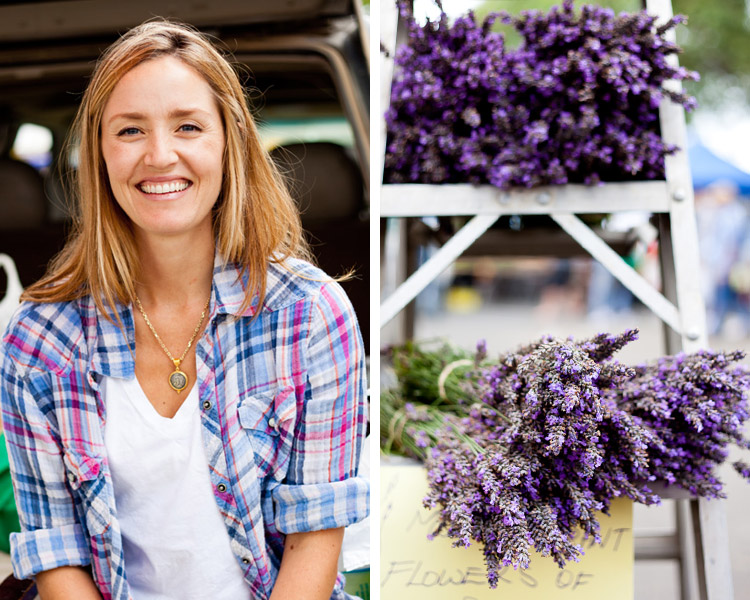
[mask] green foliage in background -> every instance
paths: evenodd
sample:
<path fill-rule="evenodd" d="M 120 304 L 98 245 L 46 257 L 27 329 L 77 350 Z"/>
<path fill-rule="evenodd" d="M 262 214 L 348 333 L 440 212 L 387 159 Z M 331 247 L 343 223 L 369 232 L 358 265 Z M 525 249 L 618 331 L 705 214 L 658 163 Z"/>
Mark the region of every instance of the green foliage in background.
<path fill-rule="evenodd" d="M 688 82 L 685 86 L 687 91 L 698 98 L 700 105 L 706 108 L 719 108 L 726 103 L 750 104 L 750 0 L 672 0 L 674 14 L 686 14 L 690 20 L 687 26 L 679 26 L 677 30 L 677 41 L 684 50 L 679 62 L 689 69 L 697 71 L 701 74 L 701 81 L 697 83 Z M 474 12 L 481 18 L 492 12 L 505 11 L 515 15 L 523 10 L 535 9 L 545 11 L 560 4 L 561 0 L 486 0 Z M 635 11 L 642 8 L 641 0 L 586 0 L 591 3 L 609 7 L 616 11 Z M 520 40 L 517 33 L 507 26 L 496 25 L 497 29 L 505 34 L 509 46 L 516 46 Z M 585 0 L 576 0 L 577 7 L 584 4 Z"/>
<path fill-rule="evenodd" d="M 706 105 L 719 106 L 726 101 L 750 104 L 750 3 L 745 0 L 722 0 L 714 2 L 703 0 L 673 0 L 674 12 L 689 16 L 689 24 L 678 28 L 678 43 L 685 49 L 680 62 L 687 67 L 698 71 L 702 76 L 702 82 L 693 85 L 698 99 Z"/>

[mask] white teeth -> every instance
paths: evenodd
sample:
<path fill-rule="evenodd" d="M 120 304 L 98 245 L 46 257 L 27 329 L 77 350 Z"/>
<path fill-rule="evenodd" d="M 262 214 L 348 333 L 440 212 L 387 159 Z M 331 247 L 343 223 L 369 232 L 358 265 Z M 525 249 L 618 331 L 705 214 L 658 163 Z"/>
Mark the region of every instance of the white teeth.
<path fill-rule="evenodd" d="M 176 181 L 164 184 L 149 184 L 145 183 L 140 185 L 141 190 L 149 194 L 161 194 L 182 191 L 188 187 L 189 183 L 185 181 Z"/>

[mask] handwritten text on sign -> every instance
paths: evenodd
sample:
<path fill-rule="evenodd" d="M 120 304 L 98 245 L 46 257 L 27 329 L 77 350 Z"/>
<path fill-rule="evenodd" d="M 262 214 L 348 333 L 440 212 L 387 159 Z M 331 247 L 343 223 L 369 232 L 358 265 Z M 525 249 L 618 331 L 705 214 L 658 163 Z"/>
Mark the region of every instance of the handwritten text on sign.
<path fill-rule="evenodd" d="M 501 573 L 498 587 L 492 591 L 487 583 L 481 547 L 474 545 L 468 549 L 451 547 L 451 540 L 443 535 L 430 542 L 426 536 L 437 528 L 438 511 L 422 508 L 422 500 L 427 492 L 426 476 L 422 467 L 382 465 L 381 473 L 381 597 L 385 599 L 436 600 L 495 600 L 502 598 L 517 600 L 553 600 L 569 598 L 573 600 L 633 600 L 632 504 L 627 500 L 617 500 L 611 506 L 611 517 L 600 515 L 602 544 L 594 544 L 592 540 L 576 540 L 585 548 L 585 555 L 578 564 L 574 562 L 561 569 L 548 557 L 532 556 L 531 567 L 524 571 L 507 567 Z"/>

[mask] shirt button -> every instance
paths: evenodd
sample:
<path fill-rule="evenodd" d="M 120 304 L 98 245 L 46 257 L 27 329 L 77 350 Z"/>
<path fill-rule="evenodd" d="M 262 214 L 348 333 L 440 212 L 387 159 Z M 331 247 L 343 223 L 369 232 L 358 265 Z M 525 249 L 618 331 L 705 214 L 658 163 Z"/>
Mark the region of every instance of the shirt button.
<path fill-rule="evenodd" d="M 245 557 L 246 558 L 242 558 L 242 563 L 245 564 L 249 564 L 251 562 L 249 558 Z"/>
<path fill-rule="evenodd" d="M 204 410 L 209 410 L 211 407 L 211 402 L 209 401 L 205 401 L 204 400 L 203 405 Z"/>
<path fill-rule="evenodd" d="M 275 418 L 274 417 L 270 417 L 268 423 L 270 427 L 275 429 L 277 426 L 277 422 Z"/>
<path fill-rule="evenodd" d="M 222 483 L 221 483 L 217 485 L 217 490 L 222 493 L 226 491 L 226 485 Z"/>
<path fill-rule="evenodd" d="M 76 479 L 76 475 L 74 473 L 70 473 L 70 471 L 67 476 L 69 481 L 72 483 L 75 483 Z"/>

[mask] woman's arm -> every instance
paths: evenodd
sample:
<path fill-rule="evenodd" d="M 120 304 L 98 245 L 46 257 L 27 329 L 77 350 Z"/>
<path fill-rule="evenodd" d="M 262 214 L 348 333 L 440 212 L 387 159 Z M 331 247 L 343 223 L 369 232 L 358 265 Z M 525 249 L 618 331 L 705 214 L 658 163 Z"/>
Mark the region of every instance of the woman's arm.
<path fill-rule="evenodd" d="M 37 591 L 41 600 L 101 600 L 101 596 L 91 576 L 87 570 L 81 567 L 65 566 L 36 574 Z"/>
<path fill-rule="evenodd" d="M 273 491 L 275 529 L 286 535 L 279 575 L 270 600 L 329 600 L 335 584 L 337 563 L 343 538 L 343 528 L 366 517 L 369 511 L 369 488 L 367 480 L 358 476 L 359 459 L 367 423 L 365 368 L 365 353 L 351 304 L 338 283 L 325 283 L 311 310 L 308 345 L 299 349 L 304 352 L 299 361 L 307 369 L 307 385 L 296 421 L 286 477 Z"/>
<path fill-rule="evenodd" d="M 338 528 L 309 532 L 287 534 L 279 575 L 269 600 L 329 600 L 337 577 L 337 563 L 344 535 L 344 528 Z"/>
<path fill-rule="evenodd" d="M 57 585 L 47 587 L 43 573 L 50 572 L 50 580 L 54 582 L 56 577 L 52 572 L 64 567 L 87 565 L 92 561 L 91 539 L 79 518 L 73 486 L 83 486 L 82 479 L 92 480 L 102 466 L 96 461 L 72 451 L 65 454 L 58 425 L 61 413 L 57 409 L 64 386 L 72 386 L 78 394 L 68 398 L 68 415 L 80 410 L 80 429 L 70 424 L 70 418 L 64 420 L 75 429 L 79 438 L 85 438 L 84 427 L 97 418 L 95 402 L 89 402 L 89 416 L 84 413 L 85 386 L 79 381 L 84 375 L 79 373 L 62 376 L 63 368 L 58 365 L 63 360 L 55 348 L 67 348 L 74 336 L 69 330 L 68 337 L 60 336 L 60 325 L 73 323 L 72 315 L 61 310 L 42 317 L 43 310 L 50 312 L 50 305 L 26 305 L 17 321 L 11 322 L 0 345 L 0 397 L 9 461 L 21 531 L 10 534 L 11 553 L 15 577 L 22 579 L 30 579 L 39 575 L 42 589 L 47 588 L 47 597 L 54 598 Z M 75 592 L 69 598 L 89 598 Z M 93 585 L 91 577 L 87 575 L 89 584 Z"/>

